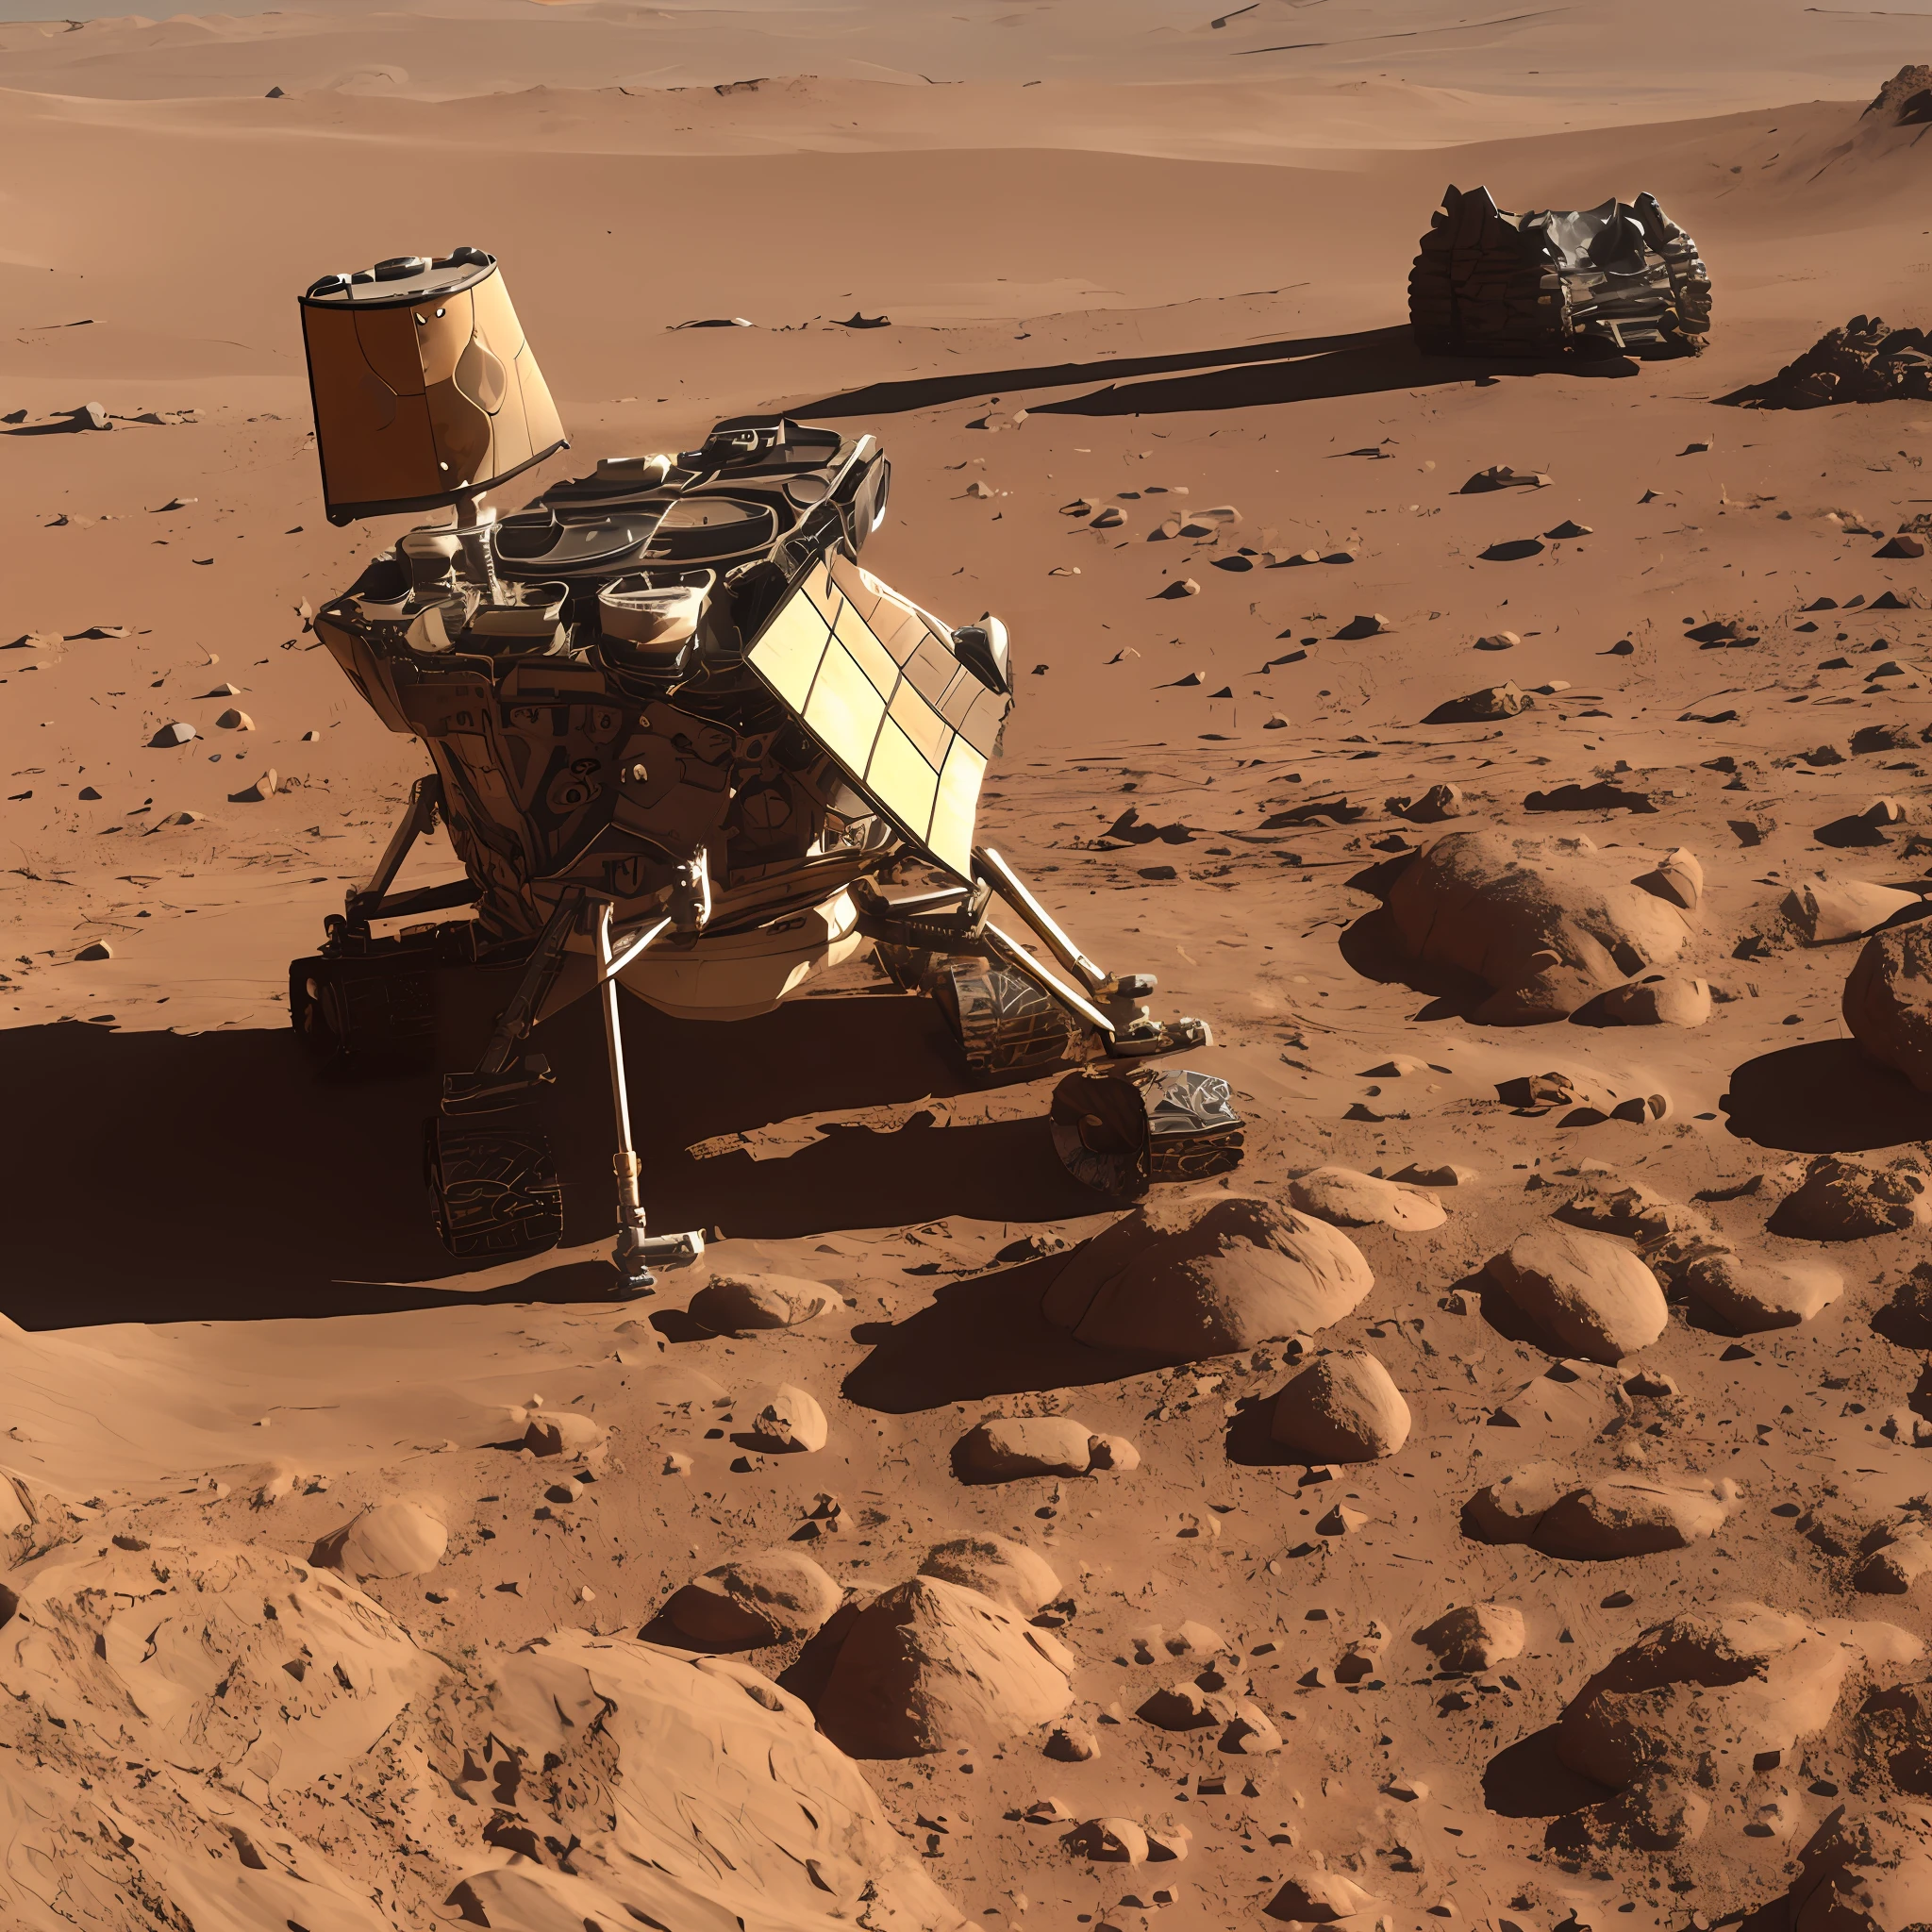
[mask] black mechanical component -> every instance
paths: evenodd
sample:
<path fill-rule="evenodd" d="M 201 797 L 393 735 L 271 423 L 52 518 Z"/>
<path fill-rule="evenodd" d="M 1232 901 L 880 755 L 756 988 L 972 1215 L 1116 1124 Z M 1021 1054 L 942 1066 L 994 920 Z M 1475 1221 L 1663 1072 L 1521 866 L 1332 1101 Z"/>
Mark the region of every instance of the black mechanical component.
<path fill-rule="evenodd" d="M 323 1070 L 357 1075 L 421 1070 L 433 1058 L 436 1025 L 435 977 L 439 968 L 475 961 L 474 926 L 468 921 L 423 928 L 392 938 L 373 940 L 344 929 L 341 919 L 330 922 L 325 952 L 291 962 L 289 974 L 290 1024 Z"/>
<path fill-rule="evenodd" d="M 1051 1134 L 1058 1156 L 1074 1178 L 1100 1192 L 1124 1199 L 1140 1199 L 1153 1184 L 1202 1180 L 1234 1170 L 1243 1157 L 1244 1134 L 1224 1078 L 1192 1070 L 1100 1064 L 1069 1074 L 1056 1088 L 1050 1110 Z"/>
<path fill-rule="evenodd" d="M 1008 967 L 974 959 L 948 959 L 935 973 L 930 989 L 969 1066 L 978 1074 L 1037 1070 L 1077 1057 L 1078 1029 L 1070 1012 L 1037 982 Z"/>
<path fill-rule="evenodd" d="M 546 1136 L 533 1118 L 498 1114 L 486 1126 L 436 1115 L 425 1125 L 425 1179 L 433 1199 L 439 1235 L 448 1252 L 459 1258 L 503 1260 L 544 1251 L 561 1241 L 563 1229 L 561 1187 Z"/>

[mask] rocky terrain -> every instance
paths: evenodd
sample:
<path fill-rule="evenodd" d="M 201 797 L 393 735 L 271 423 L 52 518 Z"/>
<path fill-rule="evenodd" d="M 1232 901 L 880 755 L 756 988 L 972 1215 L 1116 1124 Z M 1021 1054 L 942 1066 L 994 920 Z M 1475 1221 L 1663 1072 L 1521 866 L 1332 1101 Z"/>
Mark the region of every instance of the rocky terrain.
<path fill-rule="evenodd" d="M 1535 23 L 1451 35 L 1421 2 L 1305 12 L 894 16 L 888 75 L 784 8 L 747 27 L 781 78 L 735 92 L 737 43 L 682 15 L 655 80 L 608 50 L 645 27 L 516 1 L 460 36 L 410 12 L 0 27 L 0 143 L 44 171 L 0 277 L 0 752 L 6 766 L 0 1070 L 8 1124 L 0 1363 L 0 1919 L 24 1928 L 807 1932 L 807 1928 L 1351 1926 L 1896 1932 L 1932 1921 L 1932 658 L 1922 75 L 1902 29 L 1767 8 L 1749 73 L 1685 29 L 1683 98 L 1614 68 L 1626 9 L 1581 9 L 1586 57 Z M 867 565 L 951 620 L 998 610 L 1024 675 L 980 823 L 1102 964 L 1158 974 L 1161 1009 L 1206 1015 L 1246 1130 L 1237 1173 L 1125 1206 L 1079 1188 L 1052 1153 L 1054 1079 L 974 1081 L 933 1008 L 858 959 L 769 1018 L 721 1028 L 630 1010 L 634 1118 L 653 1224 L 709 1229 L 707 1262 L 640 1303 L 608 1302 L 608 1156 L 597 1016 L 578 1008 L 548 1026 L 567 1244 L 535 1259 L 466 1273 L 437 1245 L 417 1177 L 428 1078 L 318 1084 L 286 1029 L 286 971 L 377 855 L 422 757 L 360 705 L 308 623 L 400 525 L 322 522 L 291 294 L 316 273 L 408 244 L 398 196 L 456 147 L 479 188 L 473 238 L 497 250 L 576 442 L 544 479 L 609 454 L 689 446 L 717 416 L 769 406 L 878 434 L 897 480 Z M 1520 209 L 1654 191 L 1696 236 L 1717 292 L 1702 358 L 1551 366 L 1421 357 L 1401 323 L 1414 241 L 1452 180 Z M 777 191 L 864 209 L 842 250 L 817 216 L 758 256 L 722 214 Z M 416 81 L 375 85 L 365 70 L 406 34 Z M 454 1046 L 477 1019 L 454 979 L 441 1019 Z M 1415 29 L 1405 65 L 1361 36 Z"/>

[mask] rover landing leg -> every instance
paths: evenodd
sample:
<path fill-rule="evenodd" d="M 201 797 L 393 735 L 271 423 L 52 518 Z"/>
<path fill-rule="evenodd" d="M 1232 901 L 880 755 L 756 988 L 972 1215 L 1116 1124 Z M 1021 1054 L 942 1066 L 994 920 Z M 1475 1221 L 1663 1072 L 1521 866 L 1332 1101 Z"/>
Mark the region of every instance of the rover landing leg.
<path fill-rule="evenodd" d="M 1038 1069 L 1099 1051 L 1114 1059 L 1139 1059 L 1212 1044 L 1211 1030 L 1199 1019 L 1155 1020 L 1144 1002 L 1157 984 L 1152 974 L 1108 974 L 1085 956 L 996 851 L 974 848 L 975 883 L 891 901 L 866 879 L 852 889 L 860 909 L 860 928 L 877 942 L 881 969 L 899 987 L 932 992 L 970 1067 L 982 1074 Z M 994 892 L 1012 908 L 1074 983 L 1066 983 L 989 917 Z"/>
<path fill-rule="evenodd" d="M 648 1234 L 640 1189 L 641 1165 L 631 1136 L 619 1004 L 618 974 L 673 924 L 670 918 L 659 920 L 618 948 L 612 944 L 612 906 L 607 901 L 598 908 L 597 941 L 600 987 L 617 1138 L 613 1167 L 617 1181 L 618 1232 L 611 1260 L 615 1274 L 612 1294 L 628 1298 L 650 1292 L 657 1282 L 652 1267 L 679 1268 L 694 1263 L 703 1254 L 706 1240 L 700 1229 L 653 1237 Z"/>

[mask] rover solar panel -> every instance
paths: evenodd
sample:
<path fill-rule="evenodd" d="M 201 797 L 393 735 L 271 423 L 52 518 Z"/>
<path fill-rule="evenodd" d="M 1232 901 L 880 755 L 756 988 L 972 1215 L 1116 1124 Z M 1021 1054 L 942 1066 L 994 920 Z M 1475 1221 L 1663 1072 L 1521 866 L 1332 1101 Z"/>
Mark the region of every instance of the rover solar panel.
<path fill-rule="evenodd" d="M 745 659 L 893 827 L 959 878 L 968 880 L 977 801 L 988 761 L 994 752 L 1011 699 L 956 657 L 947 629 L 855 563 L 833 552 L 813 566 L 763 626 Z"/>

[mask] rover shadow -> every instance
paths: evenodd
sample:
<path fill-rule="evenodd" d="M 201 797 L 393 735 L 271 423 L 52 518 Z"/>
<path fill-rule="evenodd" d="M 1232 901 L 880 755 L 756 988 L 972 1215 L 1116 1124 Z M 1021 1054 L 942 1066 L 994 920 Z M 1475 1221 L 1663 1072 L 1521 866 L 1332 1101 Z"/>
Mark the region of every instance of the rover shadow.
<path fill-rule="evenodd" d="M 1066 1257 L 1055 1256 L 941 1287 L 928 1305 L 895 1324 L 870 1324 L 858 1338 L 871 1342 L 871 1352 L 846 1377 L 841 1391 L 850 1401 L 883 1413 L 907 1414 L 994 1396 L 1105 1383 L 1169 1365 L 1171 1357 L 1091 1347 L 1046 1321 L 1042 1296 Z"/>
<path fill-rule="evenodd" d="M 1032 412 L 1092 416 L 1224 409 L 1376 393 L 1399 389 L 1465 384 L 1476 379 L 1545 375 L 1598 375 L 1636 374 L 1636 363 L 1619 356 L 1584 360 L 1427 355 L 1419 350 L 1407 324 L 1374 329 L 1153 356 L 974 371 L 882 382 L 789 406 L 788 413 L 810 418 L 888 414 L 940 406 L 975 397 L 1064 388 L 1098 380 L 1104 386 L 1082 395 L 1030 406 Z"/>
<path fill-rule="evenodd" d="M 1932 1095 L 1922 1094 L 1901 1075 L 1872 1061 L 1854 1041 L 1833 1040 L 1807 1042 L 1771 1052 L 1742 1063 L 1732 1073 L 1729 1091 L 1719 1103 L 1732 1135 L 1768 1148 L 1801 1154 L 1849 1153 L 1882 1149 L 1932 1139 Z"/>
<path fill-rule="evenodd" d="M 1482 1782 L 1485 1808 L 1495 1816 L 1523 1819 L 1553 1819 L 1587 1808 L 1613 1795 L 1607 1789 L 1566 1767 L 1557 1751 L 1558 1727 L 1553 1724 L 1501 1750 L 1485 1766 Z"/>
<path fill-rule="evenodd" d="M 318 1078 L 291 1033 L 241 1028 L 189 1036 L 65 1024 L 0 1030 L 0 1090 L 29 1100 L 8 1160 L 3 1313 L 29 1330 L 122 1321 L 244 1320 L 384 1312 L 460 1303 L 598 1300 L 608 1279 L 596 1265 L 568 1257 L 511 1283 L 476 1291 L 435 1238 L 422 1179 L 422 1130 L 438 1092 L 428 1074 L 354 1083 Z M 959 1214 L 1021 1222 L 1064 1218 L 1095 1207 L 1055 1158 L 1043 1118 L 889 1132 L 847 1129 L 778 1158 L 697 1157 L 692 1146 L 808 1113 L 898 1104 L 969 1091 L 926 1000 L 810 998 L 733 1025 L 676 1021 L 627 1001 L 632 1119 L 653 1225 L 779 1239 Z M 597 1011 L 587 1002 L 538 1030 L 558 1079 L 538 1106 L 556 1150 L 565 1200 L 565 1247 L 606 1241 L 613 1229 L 608 1087 Z"/>

